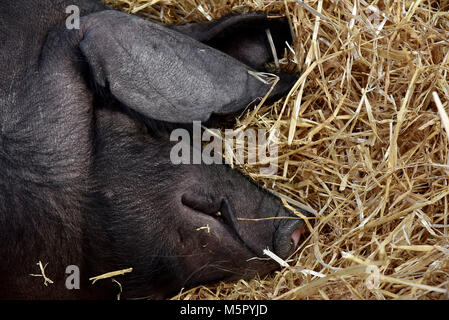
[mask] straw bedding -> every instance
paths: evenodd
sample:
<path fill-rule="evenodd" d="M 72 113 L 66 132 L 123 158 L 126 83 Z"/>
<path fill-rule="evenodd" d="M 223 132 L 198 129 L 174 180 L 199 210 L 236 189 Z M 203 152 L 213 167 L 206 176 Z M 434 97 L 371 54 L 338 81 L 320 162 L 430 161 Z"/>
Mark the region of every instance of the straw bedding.
<path fill-rule="evenodd" d="M 290 208 L 311 207 L 315 215 L 309 222 L 310 234 L 284 268 L 263 278 L 204 286 L 181 292 L 174 299 L 447 299 L 449 288 L 449 147 L 449 121 L 447 117 L 449 102 L 449 1 L 378 1 L 374 0 L 308 1 L 214 0 L 154 1 L 148 0 L 106 0 L 107 5 L 166 24 L 181 24 L 218 18 L 233 12 L 263 11 L 273 16 L 284 15 L 289 18 L 295 41 L 279 61 L 283 70 L 302 75 L 288 96 L 272 105 L 245 112 L 237 121 L 236 128 L 280 129 L 278 162 L 279 168 L 276 176 L 261 176 L 258 164 L 237 167 L 280 196 Z"/>

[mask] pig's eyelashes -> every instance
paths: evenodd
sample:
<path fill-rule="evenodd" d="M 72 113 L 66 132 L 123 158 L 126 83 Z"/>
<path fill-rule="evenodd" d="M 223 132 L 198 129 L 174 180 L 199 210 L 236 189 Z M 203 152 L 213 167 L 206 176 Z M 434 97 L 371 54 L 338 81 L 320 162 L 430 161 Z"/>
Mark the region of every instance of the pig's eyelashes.
<path fill-rule="evenodd" d="M 206 195 L 202 192 L 187 192 L 182 195 L 181 200 L 182 204 L 192 209 L 197 212 L 213 217 L 221 223 L 226 224 L 225 217 L 223 213 L 223 201 L 220 199 L 216 199 L 210 195 Z"/>
<path fill-rule="evenodd" d="M 222 198 L 217 198 L 199 191 L 195 192 L 190 191 L 183 194 L 181 198 L 182 204 L 188 207 L 196 212 L 210 216 L 214 218 L 224 225 L 229 228 L 232 233 L 235 233 L 234 225 L 231 211 L 228 204 L 226 200 Z"/>
<path fill-rule="evenodd" d="M 208 195 L 200 191 L 194 192 L 196 191 L 188 191 L 182 195 L 181 200 L 182 204 L 196 211 L 199 211 L 208 215 L 214 215 L 220 210 L 221 204 L 221 199 L 216 199 L 210 195 Z"/>

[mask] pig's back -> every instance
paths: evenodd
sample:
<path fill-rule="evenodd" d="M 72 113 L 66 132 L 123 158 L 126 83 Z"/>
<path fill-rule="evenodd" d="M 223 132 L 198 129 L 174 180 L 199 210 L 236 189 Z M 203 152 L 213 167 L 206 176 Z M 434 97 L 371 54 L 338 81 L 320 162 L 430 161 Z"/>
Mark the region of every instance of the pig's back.
<path fill-rule="evenodd" d="M 80 9 L 81 16 L 106 8 L 99 1 L 95 0 L 2 0 L 0 3 L 0 100 L 5 104 L 8 95 L 12 93 L 19 87 L 22 80 L 29 74 L 35 71 L 38 65 L 41 50 L 46 38 L 48 31 L 57 25 L 64 24 L 67 17 L 66 8 L 70 5 L 77 5 Z"/>

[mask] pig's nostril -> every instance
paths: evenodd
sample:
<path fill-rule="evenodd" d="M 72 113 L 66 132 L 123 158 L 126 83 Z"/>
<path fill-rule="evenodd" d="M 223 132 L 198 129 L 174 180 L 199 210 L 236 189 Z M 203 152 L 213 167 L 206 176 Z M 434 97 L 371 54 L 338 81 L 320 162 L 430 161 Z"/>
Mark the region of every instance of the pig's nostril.
<path fill-rule="evenodd" d="M 295 219 L 285 219 L 280 223 L 277 231 L 275 235 L 274 244 L 275 253 L 280 257 L 284 259 L 291 255 L 298 246 L 303 238 L 306 232 L 306 228 L 305 224 L 303 220 Z"/>
<path fill-rule="evenodd" d="M 293 248 L 295 249 L 297 248 L 299 243 L 305 232 L 305 225 L 304 225 L 300 227 L 296 229 L 295 229 L 291 235 L 291 239 Z"/>

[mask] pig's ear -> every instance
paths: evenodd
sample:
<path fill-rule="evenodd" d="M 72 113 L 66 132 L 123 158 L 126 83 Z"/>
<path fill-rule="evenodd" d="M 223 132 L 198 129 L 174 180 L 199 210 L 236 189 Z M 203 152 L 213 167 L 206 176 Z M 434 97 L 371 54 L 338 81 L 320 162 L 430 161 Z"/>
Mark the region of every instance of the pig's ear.
<path fill-rule="evenodd" d="M 190 23 L 185 25 L 173 27 L 176 30 L 195 39 L 230 55 L 251 67 L 261 71 L 264 70 L 265 63 L 270 62 L 274 60 L 274 54 L 268 38 L 267 30 L 269 30 L 276 52 L 277 57 L 281 58 L 286 47 L 286 42 L 291 43 L 292 39 L 290 28 L 287 18 L 268 18 L 264 13 L 253 13 L 244 15 L 240 14 L 227 16 L 216 21 L 196 23 Z"/>
<path fill-rule="evenodd" d="M 79 45 L 82 54 L 89 64 L 92 77 L 98 86 L 107 88 L 115 98 L 125 105 L 147 117 L 168 122 L 187 123 L 194 121 L 207 121 L 212 114 L 222 115 L 231 114 L 243 109 L 257 98 L 265 96 L 271 86 L 252 75 L 254 70 L 229 56 L 181 33 L 131 15 L 112 10 L 96 13 L 85 17 L 82 23 L 81 32 L 83 37 Z M 284 94 L 297 78 L 292 76 L 283 76 L 273 91 L 274 95 Z"/>

